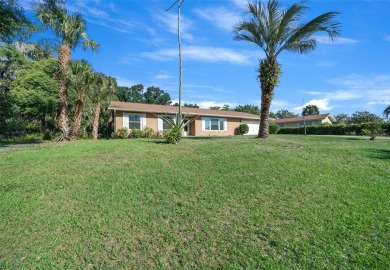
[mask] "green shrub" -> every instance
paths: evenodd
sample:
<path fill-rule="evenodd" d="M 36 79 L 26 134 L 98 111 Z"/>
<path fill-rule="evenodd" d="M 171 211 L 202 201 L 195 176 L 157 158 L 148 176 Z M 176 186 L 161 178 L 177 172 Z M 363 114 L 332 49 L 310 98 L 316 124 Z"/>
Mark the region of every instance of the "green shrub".
<path fill-rule="evenodd" d="M 270 124 L 269 127 L 269 134 L 277 134 L 280 130 L 280 126 L 277 124 Z"/>
<path fill-rule="evenodd" d="M 378 135 L 383 135 L 390 134 L 390 124 L 388 123 L 374 122 L 376 123 L 351 124 L 322 125 L 318 126 L 308 126 L 306 129 L 306 133 L 309 135 L 370 135 L 374 133 Z M 278 134 L 304 134 L 304 127 L 297 127 L 295 128 L 281 128 Z"/>
<path fill-rule="evenodd" d="M 376 136 L 383 134 L 382 123 L 380 122 L 372 122 L 368 123 L 364 123 L 361 125 L 363 129 L 367 135 L 371 136 L 370 140 L 375 140 Z M 368 134 L 367 132 L 368 130 Z"/>
<path fill-rule="evenodd" d="M 128 137 L 128 129 L 125 127 L 121 127 L 123 128 L 120 128 L 117 130 L 116 137 L 120 139 L 124 139 Z"/>
<path fill-rule="evenodd" d="M 154 131 L 153 129 L 149 127 L 145 127 L 143 130 L 142 134 L 144 138 L 152 138 L 154 135 Z"/>
<path fill-rule="evenodd" d="M 382 126 L 383 132 L 385 136 L 390 136 L 390 122 L 385 122 L 387 123 L 383 123 Z"/>
<path fill-rule="evenodd" d="M 249 131 L 249 126 L 245 123 L 241 123 L 238 128 L 238 131 L 239 135 L 243 135 L 248 133 Z"/>
<path fill-rule="evenodd" d="M 365 128 L 364 127 L 361 131 L 361 135 L 365 136 L 369 136 L 371 133 L 369 129 Z"/>
<path fill-rule="evenodd" d="M 143 137 L 143 131 L 141 129 L 133 128 L 133 130 L 132 128 L 129 136 L 132 138 L 139 138 Z"/>
<path fill-rule="evenodd" d="M 38 143 L 42 142 L 43 138 L 43 134 L 39 133 L 40 134 L 27 134 L 22 136 L 10 138 L 3 139 L 1 140 L 3 143 L 16 144 L 23 144 Z"/>
<path fill-rule="evenodd" d="M 43 136 L 43 140 L 52 140 L 52 136 L 51 136 L 50 132 L 45 132 Z"/>
<path fill-rule="evenodd" d="M 182 135 L 182 129 L 178 126 L 173 126 L 173 128 L 168 130 L 164 130 L 163 134 L 165 139 L 167 143 L 173 144 L 177 144 L 181 139 Z"/>
<path fill-rule="evenodd" d="M 164 132 L 160 131 L 156 131 L 153 135 L 153 138 L 163 138 L 164 136 Z"/>

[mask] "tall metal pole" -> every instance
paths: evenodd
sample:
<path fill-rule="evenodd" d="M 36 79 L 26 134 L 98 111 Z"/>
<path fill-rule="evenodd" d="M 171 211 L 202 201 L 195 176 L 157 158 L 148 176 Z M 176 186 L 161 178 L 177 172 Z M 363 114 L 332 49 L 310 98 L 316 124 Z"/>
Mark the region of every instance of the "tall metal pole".
<path fill-rule="evenodd" d="M 305 115 L 306 114 L 302 113 L 304 125 L 304 133 L 305 137 L 307 135 L 306 128 Z M 304 105 L 304 97 L 303 99 L 303 107 Z"/>
<path fill-rule="evenodd" d="M 178 0 L 178 39 L 179 57 L 179 107 L 178 124 L 180 124 L 182 119 L 181 106 L 182 108 L 182 62 L 181 45 L 180 26 L 180 12 L 181 4 L 182 0 Z"/>
<path fill-rule="evenodd" d="M 177 2 L 178 8 L 178 16 L 177 20 L 178 30 L 178 38 L 179 58 L 179 110 L 177 120 L 179 125 L 180 123 L 181 125 L 182 117 L 182 71 L 182 63 L 181 44 L 180 25 L 180 14 L 181 4 L 185 1 L 183 0 L 177 0 L 165 11 L 169 11 Z"/>

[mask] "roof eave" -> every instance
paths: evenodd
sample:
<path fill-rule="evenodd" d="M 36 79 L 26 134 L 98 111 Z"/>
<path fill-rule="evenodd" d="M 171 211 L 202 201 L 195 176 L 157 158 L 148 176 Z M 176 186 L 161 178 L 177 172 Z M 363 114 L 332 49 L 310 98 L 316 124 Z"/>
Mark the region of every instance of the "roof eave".
<path fill-rule="evenodd" d="M 183 114 L 190 116 L 201 116 L 220 117 L 232 118 L 247 119 L 257 120 L 260 119 L 256 116 L 246 116 L 238 115 L 236 116 L 232 115 L 220 114 L 200 113 L 189 113 L 183 112 Z M 152 110 L 136 109 L 132 109 L 113 107 L 109 106 L 108 109 L 111 110 L 116 110 L 128 112 L 139 112 L 157 114 L 174 113 L 176 112 L 170 111 L 162 111 Z"/>

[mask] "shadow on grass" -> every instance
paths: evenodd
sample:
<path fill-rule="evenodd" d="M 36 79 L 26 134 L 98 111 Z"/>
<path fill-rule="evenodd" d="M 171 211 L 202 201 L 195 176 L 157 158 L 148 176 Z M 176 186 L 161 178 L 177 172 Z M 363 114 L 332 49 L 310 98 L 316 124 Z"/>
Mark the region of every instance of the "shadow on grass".
<path fill-rule="evenodd" d="M 233 139 L 243 138 L 250 139 L 256 139 L 256 137 L 248 136 L 191 136 L 187 137 L 182 137 L 181 141 L 182 140 L 195 141 L 200 141 L 204 140 L 211 141 L 216 141 L 220 140 Z M 154 139 L 156 140 L 152 140 L 148 141 L 149 143 L 160 144 L 170 144 L 166 142 L 165 139 Z"/>
<path fill-rule="evenodd" d="M 194 137 L 185 137 L 182 139 L 189 140 L 218 140 L 225 139 L 228 137 L 226 136 L 196 136 L 198 137 L 192 136 Z"/>
<path fill-rule="evenodd" d="M 380 149 L 366 149 L 367 152 L 370 153 L 369 157 L 379 159 L 390 159 L 390 150 Z"/>
<path fill-rule="evenodd" d="M 364 137 L 341 137 L 345 139 L 343 140 L 354 140 L 352 141 L 361 140 L 368 140 L 368 138 Z"/>

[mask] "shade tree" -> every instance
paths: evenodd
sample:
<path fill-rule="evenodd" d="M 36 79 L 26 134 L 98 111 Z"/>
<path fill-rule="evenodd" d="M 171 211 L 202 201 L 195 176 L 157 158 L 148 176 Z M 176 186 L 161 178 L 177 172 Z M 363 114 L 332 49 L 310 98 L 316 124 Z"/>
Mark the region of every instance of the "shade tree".
<path fill-rule="evenodd" d="M 308 105 L 304 107 L 302 111 L 302 116 L 317 115 L 321 114 L 320 113 L 319 108 L 315 105 Z"/>
<path fill-rule="evenodd" d="M 11 84 L 10 93 L 13 99 L 14 104 L 16 107 L 14 108 L 23 121 L 25 128 L 31 129 L 42 132 L 55 129 L 54 120 L 55 119 L 58 107 L 58 85 L 55 79 L 55 75 L 57 68 L 57 61 L 54 59 L 46 59 L 48 60 L 35 61 L 31 61 L 25 64 L 16 74 L 15 79 Z"/>
<path fill-rule="evenodd" d="M 278 109 L 280 110 L 276 111 L 275 115 L 277 119 L 289 118 L 296 117 L 299 115 L 286 109 Z"/>

